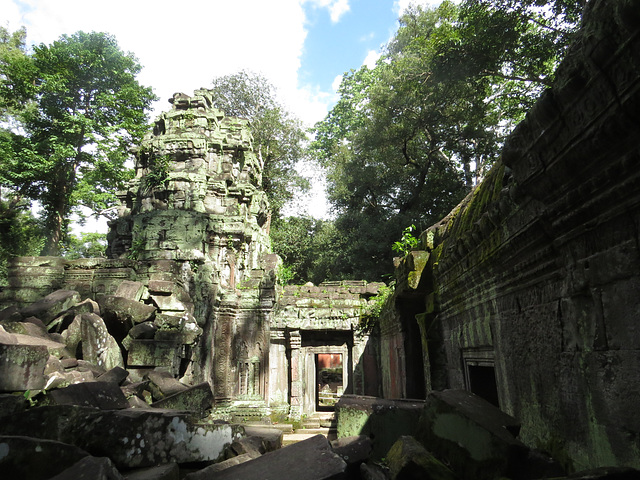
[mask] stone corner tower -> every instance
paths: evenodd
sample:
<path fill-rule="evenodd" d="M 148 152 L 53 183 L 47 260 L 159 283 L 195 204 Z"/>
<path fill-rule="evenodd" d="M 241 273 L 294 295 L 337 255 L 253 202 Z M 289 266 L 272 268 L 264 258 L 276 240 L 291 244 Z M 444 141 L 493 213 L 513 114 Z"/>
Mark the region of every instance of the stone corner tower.
<path fill-rule="evenodd" d="M 154 299 L 163 313 L 192 315 L 203 334 L 184 356 L 191 357 L 185 375 L 191 382 L 206 381 L 212 384 L 217 402 L 239 398 L 264 398 L 268 358 L 269 316 L 275 300 L 275 268 L 278 258 L 271 253 L 269 237 L 269 205 L 262 188 L 262 162 L 254 152 L 248 120 L 229 116 L 214 107 L 212 93 L 204 88 L 190 96 L 178 92 L 169 100 L 173 108 L 157 117 L 153 130 L 135 151 L 135 178 L 130 181 L 126 191 L 119 192 L 120 203 L 119 218 L 110 223 L 108 254 L 112 259 L 135 259 L 138 280 L 146 282 L 151 293 L 159 282 L 169 282 L 185 292 L 187 302 L 164 302 L 160 292 Z"/>

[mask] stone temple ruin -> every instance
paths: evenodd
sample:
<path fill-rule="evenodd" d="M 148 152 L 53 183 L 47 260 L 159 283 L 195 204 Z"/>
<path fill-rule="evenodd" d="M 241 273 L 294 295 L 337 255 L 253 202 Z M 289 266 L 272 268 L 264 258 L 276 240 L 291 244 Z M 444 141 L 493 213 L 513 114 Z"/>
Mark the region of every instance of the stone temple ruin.
<path fill-rule="evenodd" d="M 109 340 L 100 365 L 126 367 L 132 376 L 142 378 L 149 369 L 163 369 L 187 385 L 211 384 L 215 409 L 232 415 L 260 417 L 273 409 L 298 417 L 316 410 L 316 392 L 305 389 L 315 384 L 316 359 L 333 355 L 343 371 L 334 393 L 364 393 L 362 373 L 350 366 L 358 366 L 367 338 L 355 334 L 361 308 L 377 291 L 378 285 L 361 282 L 337 282 L 313 286 L 286 287 L 276 292 L 277 257 L 270 251 L 268 201 L 260 187 L 262 171 L 261 159 L 254 153 L 247 120 L 226 116 L 212 105 L 211 92 L 199 89 L 192 97 L 177 93 L 170 101 L 174 107 L 157 120 L 154 128 L 136 152 L 135 176 L 126 191 L 120 192 L 119 218 L 110 224 L 108 259 L 16 258 L 6 294 L 15 307 L 24 307 L 45 322 L 47 329 L 60 333 L 72 354 L 81 347 L 83 359 L 91 346 L 72 333 L 80 321 L 62 307 L 42 318 L 40 303 L 31 303 L 58 289 L 68 294 L 57 293 L 67 307 L 80 299 L 96 300 L 105 324 L 102 329 Z"/>
<path fill-rule="evenodd" d="M 640 466 L 638 289 L 640 265 L 638 226 L 640 218 L 640 18 L 637 0 L 590 1 L 582 26 L 551 87 L 509 138 L 501 158 L 484 181 L 451 214 L 422 234 L 418 249 L 396 261 L 396 288 L 374 330 L 366 334 L 358 330 L 360 314 L 381 285 L 362 282 L 334 282 L 282 287 L 277 283 L 278 258 L 270 251 L 268 203 L 261 189 L 262 162 L 252 148 L 248 123 L 217 110 L 207 89 L 173 96 L 171 110 L 161 116 L 136 153 L 136 176 L 119 196 L 122 206 L 109 234 L 108 258 L 72 260 L 51 257 L 17 258 L 13 263 L 0 314 L 0 468 L 18 478 L 74 478 L 90 470 L 92 478 L 259 478 L 381 478 L 518 479 L 569 478 L 637 478 Z M 317 436 L 284 448 L 278 419 L 303 420 L 325 410 L 334 412 L 335 442 Z"/>

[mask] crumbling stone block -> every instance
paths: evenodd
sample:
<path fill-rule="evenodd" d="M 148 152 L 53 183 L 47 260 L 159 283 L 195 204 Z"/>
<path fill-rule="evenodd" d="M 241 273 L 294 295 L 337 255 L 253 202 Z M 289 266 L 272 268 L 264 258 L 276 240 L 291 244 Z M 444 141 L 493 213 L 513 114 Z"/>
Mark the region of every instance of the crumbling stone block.
<path fill-rule="evenodd" d="M 124 363 L 121 351 L 119 346 L 115 339 L 111 336 L 102 318 L 92 313 L 85 313 L 80 316 L 82 343 L 82 351 L 83 359 L 107 370 L 117 367 L 124 367 Z"/>
<path fill-rule="evenodd" d="M 283 439 L 283 431 L 277 428 L 254 426 L 246 426 L 244 427 L 246 435 L 261 438 L 267 453 L 268 452 L 276 450 L 282 447 Z"/>
<path fill-rule="evenodd" d="M 106 457 L 98 457 L 86 456 L 70 467 L 50 479 L 51 480 L 76 480 L 80 479 L 103 480 L 126 480 L 116 468 L 111 460 Z"/>
<path fill-rule="evenodd" d="M 180 382 L 169 372 L 160 370 L 154 370 L 147 373 L 144 377 L 148 379 L 147 385 L 152 394 L 155 399 L 159 400 L 168 396 L 187 390 L 189 387 Z"/>
<path fill-rule="evenodd" d="M 77 291 L 69 290 L 56 290 L 43 298 L 20 310 L 21 315 L 25 318 L 33 316 L 38 318 L 47 325 L 62 312 L 67 310 L 80 301 L 80 295 Z"/>
<path fill-rule="evenodd" d="M 167 329 L 180 330 L 184 326 L 185 320 L 184 316 L 180 315 L 172 315 L 161 313 L 155 315 L 154 324 L 158 329 Z"/>
<path fill-rule="evenodd" d="M 21 321 L 23 317 L 20 313 L 20 309 L 16 306 L 12 305 L 0 311 L 0 325 L 6 322 L 12 322 Z"/>
<path fill-rule="evenodd" d="M 130 342 L 128 350 L 127 363 L 129 367 L 167 367 L 171 373 L 176 374 L 179 364 L 179 357 L 178 355 L 179 345 L 173 342 L 153 340 L 136 339 Z"/>
<path fill-rule="evenodd" d="M 448 463 L 453 471 L 463 478 L 490 479 L 508 475 L 510 465 L 521 463 L 527 455 L 528 448 L 513 435 L 519 432 L 519 422 L 485 400 L 465 390 L 432 391 L 428 397 L 420 423 L 418 438 L 425 447 L 439 458 Z"/>
<path fill-rule="evenodd" d="M 173 394 L 155 402 L 151 406 L 155 408 L 161 408 L 179 410 L 192 412 L 202 416 L 212 407 L 214 399 L 211 387 L 206 381 L 202 383 Z"/>
<path fill-rule="evenodd" d="M 116 339 L 121 341 L 132 327 L 137 324 L 151 320 L 156 312 L 156 307 L 126 298 L 112 295 L 105 295 L 97 299 L 102 313 L 102 317 L 107 325 L 109 330 Z"/>
<path fill-rule="evenodd" d="M 121 386 L 124 381 L 125 381 L 129 374 L 126 370 L 118 366 L 117 366 L 102 374 L 97 377 L 96 381 L 113 383 Z"/>
<path fill-rule="evenodd" d="M 368 459 L 372 450 L 372 443 L 370 438 L 364 435 L 357 436 L 344 437 L 331 442 L 331 446 L 334 452 L 340 456 L 349 466 L 353 465 L 357 466 Z"/>
<path fill-rule="evenodd" d="M 114 295 L 118 297 L 123 297 L 136 302 L 140 302 L 144 294 L 146 289 L 143 283 L 136 281 L 124 280 L 118 287 Z"/>
<path fill-rule="evenodd" d="M 51 332 L 64 332 L 78 315 L 85 313 L 92 313 L 100 316 L 100 308 L 97 302 L 88 298 L 64 311 L 48 324 L 47 328 Z"/>
<path fill-rule="evenodd" d="M 164 463 L 189 463 L 217 461 L 223 459 L 225 449 L 236 439 L 242 435 L 242 427 L 225 424 L 192 424 L 187 413 L 150 409 L 99 410 L 94 408 L 71 405 L 56 405 L 30 409 L 0 423 L 0 434 L 18 435 L 37 431 L 40 437 L 74 445 L 97 457 L 108 456 L 119 469 L 148 467 Z"/>
<path fill-rule="evenodd" d="M 148 321 L 136 325 L 128 331 L 128 336 L 132 339 L 153 339 L 157 330 L 157 328 L 152 321 Z"/>
<path fill-rule="evenodd" d="M 131 408 L 149 408 L 150 400 L 149 402 L 138 396 L 134 395 L 132 396 L 128 396 L 127 399 L 128 403 Z"/>
<path fill-rule="evenodd" d="M 192 314 L 194 306 L 191 301 L 174 294 L 170 295 L 151 294 L 150 297 L 160 310 L 164 312 L 188 312 Z"/>
<path fill-rule="evenodd" d="M 3 478 L 12 479 L 22 479 L 47 480 L 63 471 L 90 454 L 76 446 L 56 441 L 25 436 L 0 435 L 0 470 Z"/>
<path fill-rule="evenodd" d="M 415 439 L 409 436 L 401 436 L 389 451 L 387 457 L 392 480 L 457 480 L 458 478 L 452 471 L 430 453 Z"/>
<path fill-rule="evenodd" d="M 416 431 L 424 406 L 424 402 L 419 400 L 391 400 L 365 396 L 343 395 L 336 405 L 337 431 L 338 438 L 364 435 L 372 438 L 372 458 L 379 459 L 383 458 L 399 437 L 403 435 L 413 435 Z"/>
<path fill-rule="evenodd" d="M 45 345 L 21 344 L 13 343 L 15 344 L 0 343 L 0 387 L 0 392 L 10 392 L 42 389 L 45 385 L 46 379 L 44 375 L 44 371 L 49 357 L 49 351 Z"/>
<path fill-rule="evenodd" d="M 217 473 L 215 479 L 220 480 L 232 479 L 237 480 L 252 480 L 258 478 L 289 478 L 299 480 L 325 480 L 342 478 L 346 469 L 346 463 L 336 454 L 332 452 L 328 440 L 322 435 L 318 435 L 272 452 L 267 453 L 255 459 L 226 469 Z"/>
<path fill-rule="evenodd" d="M 52 339 L 46 327 L 43 322 L 35 317 L 27 317 L 29 318 L 19 321 L 11 322 L 7 321 L 2 324 L 4 330 L 9 333 L 26 335 L 41 338 Z"/>
<path fill-rule="evenodd" d="M 246 436 L 234 441 L 229 447 L 227 455 L 229 458 L 245 454 L 248 454 L 255 458 L 265 453 L 266 449 L 262 438 L 255 436 Z"/>
<path fill-rule="evenodd" d="M 58 405 L 72 405 L 89 406 L 105 410 L 129 408 L 129 405 L 123 393 L 117 383 L 95 382 L 84 382 L 75 384 L 59 389 L 54 389 L 49 391 L 49 396 L 54 403 Z"/>
<path fill-rule="evenodd" d="M 232 467 L 252 460 L 257 457 L 255 455 L 248 453 L 243 453 L 245 454 L 238 455 L 223 461 L 208 466 L 196 472 L 190 473 L 185 476 L 185 480 L 209 480 L 213 478 L 217 478 L 217 473 Z"/>

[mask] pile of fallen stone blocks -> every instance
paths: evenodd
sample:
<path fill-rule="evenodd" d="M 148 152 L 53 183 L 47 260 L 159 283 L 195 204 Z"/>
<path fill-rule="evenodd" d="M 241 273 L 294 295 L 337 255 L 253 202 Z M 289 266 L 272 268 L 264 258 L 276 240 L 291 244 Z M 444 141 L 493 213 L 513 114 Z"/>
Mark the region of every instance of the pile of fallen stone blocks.
<path fill-rule="evenodd" d="M 88 298 L 83 300 L 76 290 L 58 290 L 23 308 L 9 307 L 0 312 L 0 331 L 3 335 L 1 356 L 5 358 L 29 358 L 28 362 L 12 362 L 8 359 L 1 368 L 0 387 L 1 391 L 28 390 L 48 390 L 90 379 L 86 365 L 77 366 L 76 359 L 105 370 L 115 367 L 127 368 L 135 381 L 140 381 L 148 371 L 161 368 L 176 376 L 184 374 L 189 365 L 188 347 L 196 342 L 202 331 L 193 315 L 193 305 L 187 292 L 174 282 L 151 280 L 146 286 L 140 282 L 124 280 L 120 283 L 114 295 L 101 295 L 95 301 Z"/>
<path fill-rule="evenodd" d="M 465 390 L 432 391 L 425 400 L 394 400 L 352 395 L 343 396 L 336 407 L 338 439 L 357 432 L 371 439 L 371 454 L 359 467 L 360 478 L 367 480 L 433 479 L 442 480 L 528 480 L 557 479 L 623 480 L 640 478 L 640 471 L 627 467 L 613 466 L 566 474 L 575 467 L 569 462 L 559 463 L 546 452 L 531 448 L 519 440 L 520 422 L 485 400 Z"/>
<path fill-rule="evenodd" d="M 288 472 L 301 479 L 344 478 L 355 455 L 345 455 L 346 461 L 336 452 L 353 450 L 353 442 L 343 441 L 333 449 L 325 437 L 319 436 L 282 448 L 282 431 L 268 426 L 250 427 L 215 420 L 207 415 L 214 402 L 210 384 L 185 385 L 177 379 L 176 356 L 157 349 L 147 354 L 153 360 L 140 360 L 143 349 L 131 348 L 138 344 L 162 342 L 158 334 L 170 336 L 166 341 L 176 344 L 193 340 L 188 329 L 188 297 L 176 294 L 176 286 L 151 281 L 145 288 L 138 282 L 124 281 L 114 295 L 82 300 L 77 291 L 59 290 L 23 308 L 10 307 L 0 312 L 0 477 L 40 480 L 90 478 L 98 480 L 147 479 L 167 480 L 213 478 L 258 478 L 257 471 L 266 478 L 280 478 Z M 365 458 L 370 449 L 369 439 L 359 439 L 365 453 L 358 458 Z M 153 300 L 145 304 L 144 295 Z"/>

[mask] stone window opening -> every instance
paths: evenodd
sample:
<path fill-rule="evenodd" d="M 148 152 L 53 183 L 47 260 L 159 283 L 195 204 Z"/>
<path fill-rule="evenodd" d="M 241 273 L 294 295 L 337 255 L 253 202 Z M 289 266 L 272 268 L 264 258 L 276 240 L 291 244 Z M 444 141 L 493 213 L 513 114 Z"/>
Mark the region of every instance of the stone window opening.
<path fill-rule="evenodd" d="M 498 389 L 495 372 L 495 367 L 492 349 L 470 349 L 463 351 L 463 363 L 466 389 L 499 408 L 500 408 Z"/>

